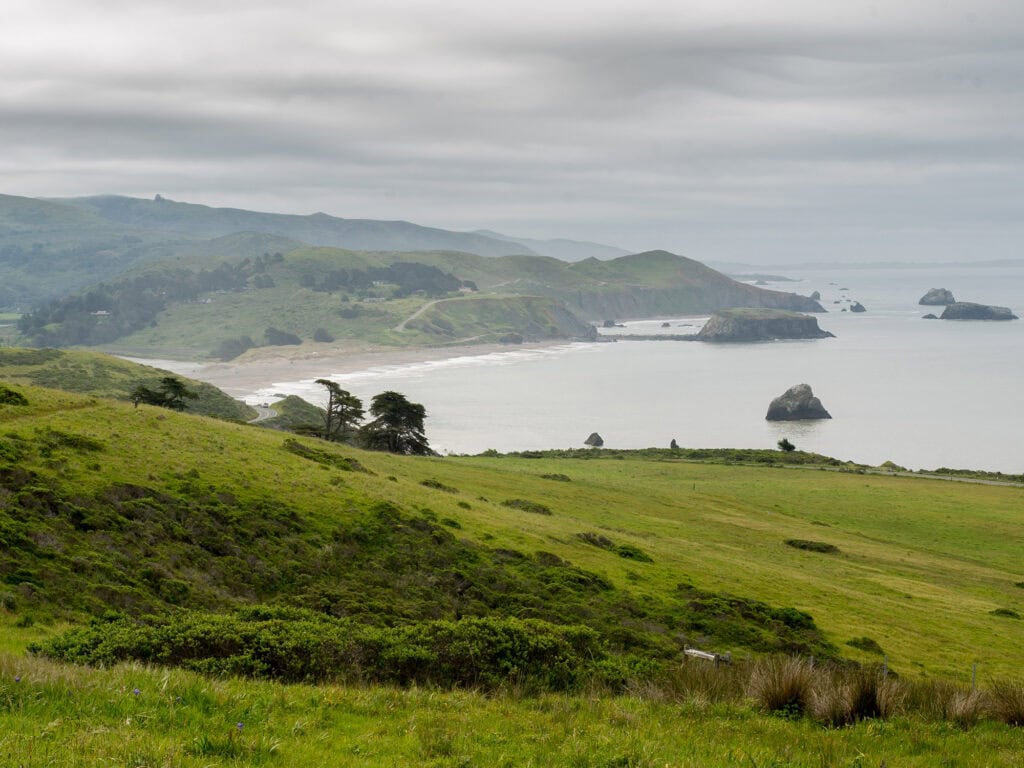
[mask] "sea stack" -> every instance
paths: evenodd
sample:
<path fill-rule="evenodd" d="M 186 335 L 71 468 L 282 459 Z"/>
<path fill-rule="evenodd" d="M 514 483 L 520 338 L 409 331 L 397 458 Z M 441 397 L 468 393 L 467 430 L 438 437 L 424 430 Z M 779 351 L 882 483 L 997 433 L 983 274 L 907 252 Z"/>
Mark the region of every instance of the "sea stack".
<path fill-rule="evenodd" d="M 604 443 L 603 438 L 597 433 L 595 432 L 590 434 L 590 435 L 584 442 L 585 445 L 596 448 L 602 447 Z"/>
<path fill-rule="evenodd" d="M 719 311 L 712 316 L 697 335 L 696 339 L 701 341 L 722 342 L 741 342 L 766 341 L 780 339 L 814 339 L 834 337 L 830 333 L 819 328 L 816 318 L 799 313 L 783 310 L 767 309 L 735 308 Z"/>
<path fill-rule="evenodd" d="M 814 396 L 811 388 L 808 384 L 804 383 L 791 387 L 782 395 L 771 401 L 766 417 L 770 421 L 781 421 L 827 419 L 832 418 L 818 398 Z"/>
<path fill-rule="evenodd" d="M 986 305 L 968 302 L 957 302 L 947 306 L 939 318 L 943 320 L 991 320 L 1002 321 L 1019 319 L 1009 308 L 1005 307 Z"/>
<path fill-rule="evenodd" d="M 952 292 L 944 288 L 931 288 L 919 301 L 919 305 L 936 306 L 944 306 L 957 303 Z"/>

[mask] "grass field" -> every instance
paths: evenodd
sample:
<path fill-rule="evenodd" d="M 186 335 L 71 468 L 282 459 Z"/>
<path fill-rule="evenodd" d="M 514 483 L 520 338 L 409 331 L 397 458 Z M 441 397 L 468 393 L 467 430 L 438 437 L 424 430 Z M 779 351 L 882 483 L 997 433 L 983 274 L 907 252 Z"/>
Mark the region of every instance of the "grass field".
<path fill-rule="evenodd" d="M 629 766 L 638 768 L 740 766 L 809 768 L 911 766 L 1019 766 L 1024 744 L 1024 730 L 987 722 L 965 729 L 950 724 L 903 717 L 829 730 L 810 722 L 761 714 L 747 704 L 711 704 L 692 697 L 662 700 L 641 695 L 564 695 L 518 696 L 514 692 L 486 695 L 470 691 L 445 692 L 412 688 L 285 685 L 233 679 L 213 679 L 186 672 L 127 665 L 108 670 L 74 668 L 8 654 L 0 655 L 0 705 L 4 727 L 0 740 L 0 766 L 176 766 L 259 765 L 282 766 Z"/>

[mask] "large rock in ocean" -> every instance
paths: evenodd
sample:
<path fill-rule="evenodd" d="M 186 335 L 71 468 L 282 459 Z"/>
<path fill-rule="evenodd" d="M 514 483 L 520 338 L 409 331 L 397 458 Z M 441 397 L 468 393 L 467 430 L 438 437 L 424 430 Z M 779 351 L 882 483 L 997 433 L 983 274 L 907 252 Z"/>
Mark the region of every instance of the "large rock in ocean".
<path fill-rule="evenodd" d="M 734 308 L 720 311 L 712 316 L 696 336 L 697 340 L 717 342 L 739 342 L 762 341 L 781 339 L 814 339 L 834 337 L 832 333 L 823 330 L 819 328 L 816 318 L 799 313 L 783 310 L 767 309 Z"/>
<path fill-rule="evenodd" d="M 774 399 L 770 404 L 766 417 L 770 421 L 779 421 L 821 419 L 830 419 L 831 417 L 818 398 L 814 396 L 811 387 L 805 383 L 792 386 L 782 395 Z"/>
<path fill-rule="evenodd" d="M 1019 319 L 1009 308 L 966 302 L 956 302 L 946 307 L 939 319 L 948 320 L 1010 320 Z"/>
<path fill-rule="evenodd" d="M 584 445 L 597 448 L 602 447 L 604 443 L 603 439 L 598 433 L 594 432 L 584 441 Z"/>
<path fill-rule="evenodd" d="M 951 291 L 944 288 L 931 288 L 919 301 L 920 305 L 939 306 L 943 306 L 957 303 Z"/>

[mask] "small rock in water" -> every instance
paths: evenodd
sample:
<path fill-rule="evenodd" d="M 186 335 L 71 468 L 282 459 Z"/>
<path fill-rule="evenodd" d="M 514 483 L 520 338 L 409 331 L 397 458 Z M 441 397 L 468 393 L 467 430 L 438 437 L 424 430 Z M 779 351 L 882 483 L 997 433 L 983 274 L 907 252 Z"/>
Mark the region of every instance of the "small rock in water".
<path fill-rule="evenodd" d="M 823 406 L 820 400 L 814 396 L 811 388 L 807 383 L 792 386 L 782 395 L 772 400 L 765 419 L 772 421 L 780 421 L 818 419 L 831 419 L 832 417 Z"/>
<path fill-rule="evenodd" d="M 858 301 L 855 301 L 850 308 L 850 311 L 856 313 L 861 313 L 866 312 L 866 308 Z"/>
<path fill-rule="evenodd" d="M 952 292 L 944 288 L 931 288 L 919 301 L 919 305 L 947 305 L 955 303 L 956 301 Z"/>

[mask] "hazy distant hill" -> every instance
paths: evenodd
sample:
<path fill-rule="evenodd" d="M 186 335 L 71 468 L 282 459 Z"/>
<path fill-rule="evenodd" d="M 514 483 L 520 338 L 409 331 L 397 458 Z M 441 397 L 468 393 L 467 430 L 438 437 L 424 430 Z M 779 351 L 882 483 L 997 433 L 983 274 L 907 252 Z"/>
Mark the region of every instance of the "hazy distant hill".
<path fill-rule="evenodd" d="M 312 245 L 339 247 L 355 250 L 408 251 L 431 250 L 455 250 L 491 256 L 534 252 L 520 244 L 472 233 L 456 232 L 406 222 L 338 218 L 321 212 L 307 216 L 259 212 L 230 208 L 218 208 L 169 200 L 158 196 L 152 200 L 117 196 L 98 196 L 66 199 L 61 202 L 89 211 L 110 222 L 141 229 L 171 232 L 197 238 L 213 238 L 240 232 L 259 232 L 293 239 Z"/>
<path fill-rule="evenodd" d="M 340 219 L 323 214 L 297 216 L 208 207 L 160 199 L 149 200 L 112 196 L 104 196 L 55 200 L 0 195 L 0 311 L 26 311 L 38 304 L 111 278 L 142 264 L 176 258 L 238 259 L 291 250 L 306 244 L 383 251 L 458 250 L 487 256 L 534 253 L 525 245 L 471 233 L 454 232 L 402 222 Z"/>
<path fill-rule="evenodd" d="M 589 258 L 595 258 L 605 260 L 628 255 L 630 251 L 615 247 L 587 241 L 579 241 L 561 238 L 545 240 L 541 240 L 510 236 L 488 230 L 477 230 L 477 234 L 513 243 L 517 243 L 540 255 L 554 258 L 568 262 L 580 261 Z"/>

